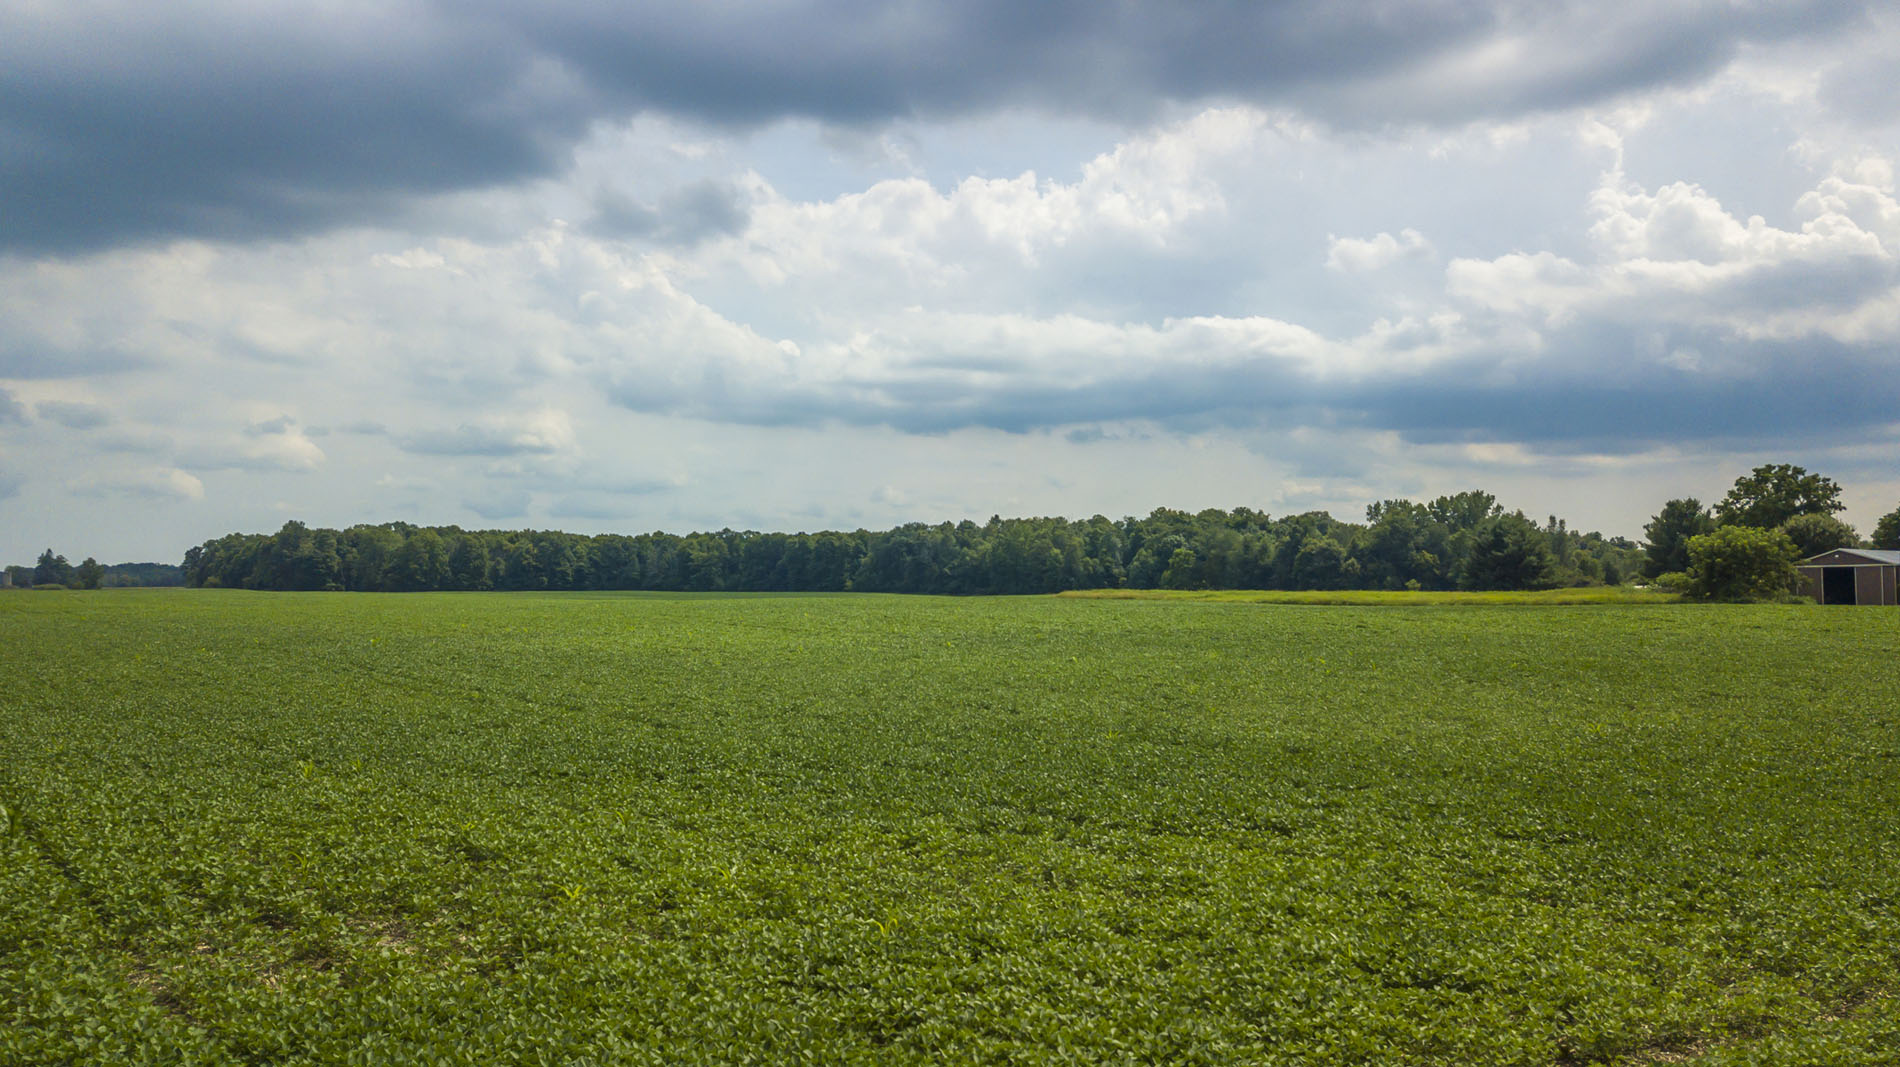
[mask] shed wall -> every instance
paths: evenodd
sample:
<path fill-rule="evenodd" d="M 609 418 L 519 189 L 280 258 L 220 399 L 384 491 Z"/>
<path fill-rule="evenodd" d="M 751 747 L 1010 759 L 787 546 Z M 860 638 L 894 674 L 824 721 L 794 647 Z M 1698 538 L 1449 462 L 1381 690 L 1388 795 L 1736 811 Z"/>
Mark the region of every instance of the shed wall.
<path fill-rule="evenodd" d="M 1805 566 L 1797 568 L 1798 574 L 1797 594 L 1808 597 L 1819 603 L 1824 603 L 1822 576 L 1822 568 Z"/>
<path fill-rule="evenodd" d="M 1855 599 L 1857 604 L 1900 606 L 1900 567 L 1863 564 L 1853 565 L 1855 577 Z M 1810 565 L 1797 568 L 1798 575 L 1797 592 L 1820 603 L 1827 603 L 1824 593 L 1824 566 Z"/>

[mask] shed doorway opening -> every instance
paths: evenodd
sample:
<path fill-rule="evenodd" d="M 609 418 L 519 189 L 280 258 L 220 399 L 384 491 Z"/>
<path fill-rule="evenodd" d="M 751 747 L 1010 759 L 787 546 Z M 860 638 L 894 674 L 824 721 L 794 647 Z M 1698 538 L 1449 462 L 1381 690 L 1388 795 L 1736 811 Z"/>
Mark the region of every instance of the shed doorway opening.
<path fill-rule="evenodd" d="M 1823 569 L 1823 603 L 1831 605 L 1835 604 L 1856 605 L 1856 590 L 1855 569 L 1850 567 L 1829 567 Z"/>

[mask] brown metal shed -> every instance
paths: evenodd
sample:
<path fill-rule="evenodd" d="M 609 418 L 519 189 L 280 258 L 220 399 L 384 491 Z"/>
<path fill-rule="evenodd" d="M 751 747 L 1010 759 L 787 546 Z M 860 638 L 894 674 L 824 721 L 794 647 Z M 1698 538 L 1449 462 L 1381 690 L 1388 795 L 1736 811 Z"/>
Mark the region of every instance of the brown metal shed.
<path fill-rule="evenodd" d="M 1824 604 L 1900 605 L 1900 550 L 1836 549 L 1801 561 L 1798 565 L 1800 593 Z"/>

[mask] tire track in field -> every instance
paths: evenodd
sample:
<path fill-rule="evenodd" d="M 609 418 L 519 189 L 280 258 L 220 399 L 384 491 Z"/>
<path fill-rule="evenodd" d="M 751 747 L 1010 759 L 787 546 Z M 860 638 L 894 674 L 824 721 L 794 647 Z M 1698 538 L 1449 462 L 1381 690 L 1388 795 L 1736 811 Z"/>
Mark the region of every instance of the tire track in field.
<path fill-rule="evenodd" d="M 186 1026 L 198 1040 L 208 1043 L 234 1063 L 246 1060 L 216 1028 L 195 1014 L 183 1002 L 167 994 L 161 985 L 135 981 L 136 967 L 128 970 L 112 965 L 109 956 L 114 947 L 135 963 L 140 963 L 139 954 L 115 931 L 115 924 L 105 920 L 102 898 L 73 862 L 51 842 L 39 821 L 29 814 L 16 786 L 6 781 L 0 795 L 15 798 L 10 802 L 0 801 L 0 810 L 6 817 L 0 833 L 19 835 L 31 851 L 76 897 L 66 913 L 78 915 L 98 943 L 92 946 L 66 944 L 62 957 L 76 950 L 81 962 L 106 975 L 131 995 Z"/>
<path fill-rule="evenodd" d="M 1720 1052 L 1738 1052 L 1761 1047 L 1777 1037 L 1779 1033 L 1745 1029 L 1725 1034 L 1694 1036 L 1678 1036 L 1648 1042 L 1624 1053 L 1629 1067 L 1651 1067 L 1655 1065 L 1696 1062 Z M 1853 1022 L 1868 1017 L 1892 999 L 1885 985 L 1864 988 L 1807 1020 L 1805 1029 L 1812 1030 L 1824 1024 Z M 1900 1030 L 1889 1033 L 1870 1035 L 1866 1044 L 1900 1047 Z M 1566 1053 L 1557 1060 L 1558 1067 L 1591 1062 L 1586 1058 Z"/>

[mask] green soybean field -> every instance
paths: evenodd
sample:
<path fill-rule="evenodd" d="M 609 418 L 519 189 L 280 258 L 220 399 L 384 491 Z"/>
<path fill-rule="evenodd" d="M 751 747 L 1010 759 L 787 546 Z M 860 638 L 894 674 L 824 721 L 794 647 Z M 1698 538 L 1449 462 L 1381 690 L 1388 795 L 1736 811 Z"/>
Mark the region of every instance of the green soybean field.
<path fill-rule="evenodd" d="M 588 594 L 310 594 L 130 590 L 0 594 L 0 1064 L 1868 1064 L 1900 1062 L 1900 619 L 1892 609 L 1652 604 L 1290 604 L 1140 599 Z"/>

